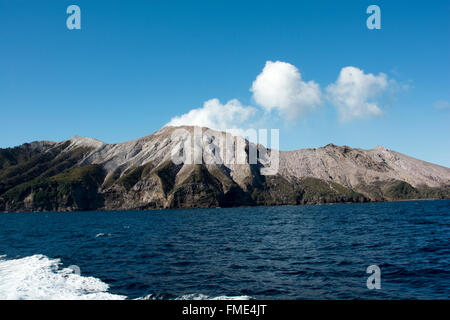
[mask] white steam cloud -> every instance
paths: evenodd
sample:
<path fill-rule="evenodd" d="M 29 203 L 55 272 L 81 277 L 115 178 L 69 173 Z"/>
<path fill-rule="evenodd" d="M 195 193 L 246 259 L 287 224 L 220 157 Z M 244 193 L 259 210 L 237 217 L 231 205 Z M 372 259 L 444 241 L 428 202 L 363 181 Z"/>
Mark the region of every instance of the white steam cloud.
<path fill-rule="evenodd" d="M 237 99 L 233 99 L 224 104 L 223 104 L 217 99 L 211 99 L 204 103 L 203 107 L 191 110 L 187 113 L 180 116 L 174 117 L 166 126 L 182 126 L 182 125 L 206 127 L 217 130 L 236 129 L 240 126 L 244 125 L 256 114 L 257 110 L 250 106 L 243 106 Z"/>
<path fill-rule="evenodd" d="M 267 112 L 265 116 L 270 116 L 268 112 L 275 111 L 287 120 L 293 119 L 317 108 L 322 104 L 322 95 L 319 85 L 313 81 L 304 82 L 298 68 L 289 63 L 278 61 L 267 61 L 262 71 L 255 79 L 250 90 L 253 94 L 253 98 L 260 108 L 242 105 L 239 100 L 233 99 L 223 104 L 217 99 L 212 99 L 205 102 L 202 108 L 191 109 L 188 113 L 173 118 L 165 125 L 172 126 L 180 126 L 184 125 L 208 127 L 212 129 L 223 131 L 229 129 L 241 130 L 253 125 L 264 125 L 264 117 L 258 114 L 261 109 Z M 396 82 L 383 73 L 376 75 L 370 73 L 366 74 L 363 70 L 352 66 L 342 68 L 336 81 L 326 87 L 327 99 L 337 109 L 340 121 L 344 122 L 362 118 L 367 118 L 383 115 L 379 101 L 388 88 L 395 89 Z M 445 109 L 441 105 L 449 105 L 440 103 L 440 109 Z"/>
<path fill-rule="evenodd" d="M 340 120 L 344 122 L 360 118 L 367 118 L 375 116 L 381 116 L 383 113 L 379 106 L 377 100 L 386 89 L 388 85 L 387 74 L 381 73 L 377 76 L 370 73 L 366 75 L 361 69 L 350 66 L 341 69 L 339 76 L 336 82 L 328 86 L 326 90 L 328 98 L 333 105 L 337 108 L 339 114 Z"/>
<path fill-rule="evenodd" d="M 313 81 L 304 82 L 299 71 L 294 65 L 285 62 L 277 61 L 275 62 L 267 61 L 263 70 L 257 77 L 250 90 L 253 94 L 254 100 L 267 111 L 276 110 L 282 115 L 289 118 L 296 117 L 306 112 L 314 109 L 321 104 L 321 92 L 318 84 Z"/>

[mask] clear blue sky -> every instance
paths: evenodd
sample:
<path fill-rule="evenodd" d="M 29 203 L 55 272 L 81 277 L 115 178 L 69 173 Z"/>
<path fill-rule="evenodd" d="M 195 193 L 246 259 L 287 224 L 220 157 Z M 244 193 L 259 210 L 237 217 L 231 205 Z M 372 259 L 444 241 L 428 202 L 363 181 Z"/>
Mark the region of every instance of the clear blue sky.
<path fill-rule="evenodd" d="M 108 142 L 121 142 L 150 134 L 163 126 L 173 117 L 199 107 L 208 99 L 217 98 L 224 102 L 236 97 L 245 105 L 256 105 L 249 89 L 267 60 L 288 62 L 299 68 L 303 78 L 317 82 L 322 90 L 336 79 L 342 67 L 355 66 L 367 73 L 383 73 L 400 84 L 408 84 L 409 90 L 400 90 L 383 104 L 384 116 L 345 123 L 338 122 L 336 109 L 327 101 L 319 109 L 293 122 L 275 121 L 270 126 L 280 128 L 280 143 L 283 150 L 322 146 L 331 143 L 367 148 L 380 145 L 421 159 L 450 167 L 450 109 L 450 1 L 250 1 L 244 0 L 172 1 L 14 0 L 0 0 L 0 147 L 9 147 L 36 140 L 63 140 L 75 135 L 88 136 Z M 81 7 L 83 29 L 70 31 L 66 28 L 66 8 L 73 3 Z M 372 3 L 381 7 L 382 30 L 366 29 L 366 9 Z M 438 101 L 443 102 L 444 108 L 432 107 Z"/>

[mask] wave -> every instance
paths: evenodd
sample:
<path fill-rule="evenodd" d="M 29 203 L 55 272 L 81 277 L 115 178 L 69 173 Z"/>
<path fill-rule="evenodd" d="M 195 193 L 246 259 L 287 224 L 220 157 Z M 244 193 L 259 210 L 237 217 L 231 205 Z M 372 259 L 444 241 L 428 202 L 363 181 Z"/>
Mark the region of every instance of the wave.
<path fill-rule="evenodd" d="M 167 300 L 249 300 L 252 298 L 250 297 L 245 295 L 239 296 L 210 296 L 202 294 L 195 293 L 193 294 L 187 294 Z M 137 299 L 138 300 L 165 300 L 167 299 L 163 296 L 151 294 L 149 294 L 145 296 Z"/>
<path fill-rule="evenodd" d="M 43 255 L 39 254 L 18 259 L 8 259 L 4 256 L 0 256 L 0 299 L 5 300 L 94 300 L 118 300 L 125 299 L 125 296 L 108 293 L 109 285 L 94 277 L 87 277 L 76 274 L 73 269 L 60 267 L 61 264 L 60 259 L 51 259 Z"/>
<path fill-rule="evenodd" d="M 126 296 L 108 293 L 109 285 L 94 277 L 88 277 L 82 276 L 74 272 L 74 268 L 61 268 L 61 263 L 60 259 L 51 259 L 41 254 L 38 254 L 17 259 L 9 259 L 4 255 L 0 255 L 0 300 L 122 300 L 127 298 Z M 248 300 L 252 298 L 248 296 L 209 296 L 202 294 L 195 293 L 182 295 L 178 297 L 167 297 L 151 294 L 135 299 L 137 300 Z"/>
<path fill-rule="evenodd" d="M 97 234 L 96 234 L 95 238 L 104 237 L 109 237 L 113 234 L 109 233 L 105 234 L 106 233 L 99 233 Z"/>

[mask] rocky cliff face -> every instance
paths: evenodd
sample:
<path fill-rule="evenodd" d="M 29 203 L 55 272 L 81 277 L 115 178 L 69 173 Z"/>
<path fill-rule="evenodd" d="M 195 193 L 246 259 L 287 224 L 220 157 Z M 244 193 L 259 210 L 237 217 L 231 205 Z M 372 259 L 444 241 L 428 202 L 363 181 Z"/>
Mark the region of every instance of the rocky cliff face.
<path fill-rule="evenodd" d="M 279 169 L 276 175 L 264 175 L 260 172 L 271 165 L 270 158 L 275 152 L 253 144 L 242 138 L 204 128 L 184 127 L 166 127 L 149 136 L 124 143 L 108 144 L 89 138 L 76 137 L 62 142 L 35 142 L 10 149 L 0 149 L 0 211 L 55 211 L 214 207 L 254 205 L 314 204 L 319 203 L 383 201 L 411 199 L 450 198 L 450 169 L 418 160 L 378 146 L 371 150 L 354 149 L 346 146 L 327 145 L 321 148 L 279 152 Z M 203 161 L 195 161 L 198 152 L 192 152 L 190 160 L 179 163 L 172 161 L 176 155 L 190 156 L 188 150 L 196 149 L 202 151 Z M 267 155 L 255 162 L 248 163 L 254 148 Z M 197 140 L 193 132 L 201 132 L 202 136 Z M 243 157 L 245 162 L 235 161 Z"/>

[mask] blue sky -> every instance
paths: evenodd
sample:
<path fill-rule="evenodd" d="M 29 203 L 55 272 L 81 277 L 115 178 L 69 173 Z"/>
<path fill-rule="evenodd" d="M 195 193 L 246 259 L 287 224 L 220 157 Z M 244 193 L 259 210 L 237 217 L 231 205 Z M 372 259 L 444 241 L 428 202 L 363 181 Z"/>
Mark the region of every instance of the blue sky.
<path fill-rule="evenodd" d="M 205 101 L 216 98 L 223 104 L 232 99 L 238 99 L 243 106 L 254 106 L 267 128 L 280 128 L 280 145 L 282 150 L 324 146 L 329 143 L 364 148 L 380 145 L 421 159 L 450 167 L 449 110 L 450 92 L 450 1 L 218 1 L 102 1 L 98 0 L 46 1 L 0 0 L 0 109 L 2 118 L 0 130 L 0 147 L 9 147 L 36 140 L 65 140 L 75 135 L 88 136 L 108 142 L 121 142 L 150 134 L 169 122 L 172 118 L 202 107 Z M 282 116 L 276 109 L 269 112 L 256 102 L 250 87 L 265 66 L 267 60 L 286 62 L 298 69 L 304 82 L 315 81 L 322 94 L 322 103 L 312 110 L 296 117 Z M 342 68 L 352 66 L 375 76 L 384 73 L 389 84 L 382 95 L 373 98 L 383 115 L 341 121 L 335 103 L 327 97 L 327 86 L 336 82 Z M 66 29 L 66 9 L 71 3 L 81 7 L 82 30 Z M 369 30 L 366 26 L 366 7 L 376 3 L 381 9 L 381 30 Z"/>

